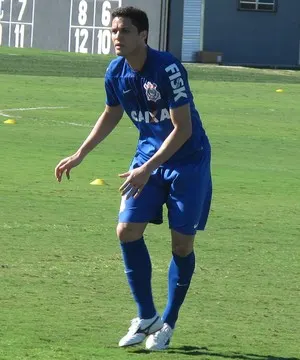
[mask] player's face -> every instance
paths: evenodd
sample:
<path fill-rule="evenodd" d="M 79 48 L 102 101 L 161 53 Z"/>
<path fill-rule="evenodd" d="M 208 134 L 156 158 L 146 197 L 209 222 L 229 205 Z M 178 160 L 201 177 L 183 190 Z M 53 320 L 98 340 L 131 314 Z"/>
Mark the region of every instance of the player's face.
<path fill-rule="evenodd" d="M 125 57 L 130 55 L 134 53 L 138 48 L 145 46 L 145 40 L 147 32 L 145 31 L 138 33 L 138 30 L 136 26 L 134 26 L 129 18 L 119 17 L 115 17 L 112 22 L 112 39 L 115 49 L 116 55 Z"/>

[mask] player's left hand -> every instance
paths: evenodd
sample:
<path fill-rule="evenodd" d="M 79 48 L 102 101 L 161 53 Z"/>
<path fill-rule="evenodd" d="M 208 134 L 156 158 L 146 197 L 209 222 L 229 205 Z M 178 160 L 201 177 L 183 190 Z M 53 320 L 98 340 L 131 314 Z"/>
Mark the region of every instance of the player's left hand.
<path fill-rule="evenodd" d="M 122 174 L 119 174 L 119 177 L 123 178 L 127 178 L 125 182 L 123 183 L 119 189 L 119 192 L 120 190 L 122 196 L 126 194 L 126 199 L 130 198 L 132 195 L 135 199 L 139 196 L 145 185 L 148 181 L 150 177 L 151 173 L 148 171 L 142 166 L 141 167 L 134 169 Z"/>

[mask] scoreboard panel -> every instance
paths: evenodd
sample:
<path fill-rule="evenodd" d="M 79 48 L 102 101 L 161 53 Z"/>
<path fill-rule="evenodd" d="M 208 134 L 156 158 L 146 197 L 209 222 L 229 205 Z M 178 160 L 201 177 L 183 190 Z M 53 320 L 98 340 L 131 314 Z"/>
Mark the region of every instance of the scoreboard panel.
<path fill-rule="evenodd" d="M 150 24 L 149 44 L 154 47 L 159 48 L 160 40 L 161 19 L 162 5 L 166 0 L 152 0 L 152 2 L 145 0 L 24 0 L 0 0 L 0 46 L 24 48 L 32 47 L 41 49 L 58 50 L 80 53 L 101 54 L 114 54 L 114 50 L 111 39 L 111 17 L 112 11 L 118 7 L 131 5 L 136 6 L 146 11 L 148 15 Z"/>
<path fill-rule="evenodd" d="M 70 21 L 69 38 L 68 51 L 83 53 L 110 54 L 112 49 L 111 37 L 111 33 L 110 29 L 111 25 L 111 14 L 113 10 L 121 5 L 121 0 L 94 0 L 93 2 L 89 2 L 86 0 L 71 0 Z"/>
<path fill-rule="evenodd" d="M 33 39 L 34 16 L 35 10 L 35 0 L 20 0 L 16 1 L 12 0 L 0 0 L 0 45 L 4 46 L 21 47 L 32 47 Z"/>

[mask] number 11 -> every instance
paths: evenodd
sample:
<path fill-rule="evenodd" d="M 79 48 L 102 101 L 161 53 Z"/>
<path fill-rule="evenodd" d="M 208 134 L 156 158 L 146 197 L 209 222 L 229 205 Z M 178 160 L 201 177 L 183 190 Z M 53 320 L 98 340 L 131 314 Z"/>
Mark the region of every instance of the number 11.
<path fill-rule="evenodd" d="M 22 48 L 24 47 L 24 43 L 25 25 L 23 24 L 17 24 L 14 31 L 15 35 L 15 47 L 18 48 L 18 47 Z"/>

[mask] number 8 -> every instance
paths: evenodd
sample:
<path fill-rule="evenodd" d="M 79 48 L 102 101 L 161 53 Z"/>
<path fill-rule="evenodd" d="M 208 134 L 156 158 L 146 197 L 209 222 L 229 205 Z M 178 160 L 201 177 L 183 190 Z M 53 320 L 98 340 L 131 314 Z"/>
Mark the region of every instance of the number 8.
<path fill-rule="evenodd" d="M 87 21 L 87 15 L 88 5 L 86 1 L 87 0 L 81 0 L 79 4 L 79 8 L 78 21 L 79 25 L 85 25 Z"/>

